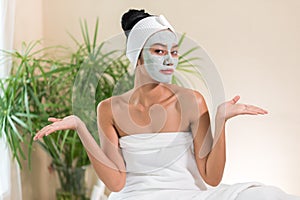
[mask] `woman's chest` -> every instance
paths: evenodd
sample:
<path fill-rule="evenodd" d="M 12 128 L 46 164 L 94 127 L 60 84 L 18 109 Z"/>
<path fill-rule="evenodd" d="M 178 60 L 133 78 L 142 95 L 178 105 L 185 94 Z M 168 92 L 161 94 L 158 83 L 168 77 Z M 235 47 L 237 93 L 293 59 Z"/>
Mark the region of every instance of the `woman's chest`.
<path fill-rule="evenodd" d="M 147 107 L 140 105 L 121 105 L 115 108 L 115 112 L 113 112 L 113 117 L 114 125 L 118 132 L 119 136 L 122 136 L 130 134 L 147 133 L 166 132 L 189 131 L 189 117 L 187 112 L 180 103 L 176 99 L 171 101 L 158 103 Z"/>

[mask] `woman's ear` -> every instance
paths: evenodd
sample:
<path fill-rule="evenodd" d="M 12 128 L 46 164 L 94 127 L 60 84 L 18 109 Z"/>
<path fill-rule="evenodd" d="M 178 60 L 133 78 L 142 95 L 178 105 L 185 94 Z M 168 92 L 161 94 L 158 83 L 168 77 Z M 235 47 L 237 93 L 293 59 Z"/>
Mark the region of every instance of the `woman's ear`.
<path fill-rule="evenodd" d="M 137 66 L 145 64 L 144 63 L 143 57 L 142 54 L 142 50 L 138 58 L 137 65 Z"/>

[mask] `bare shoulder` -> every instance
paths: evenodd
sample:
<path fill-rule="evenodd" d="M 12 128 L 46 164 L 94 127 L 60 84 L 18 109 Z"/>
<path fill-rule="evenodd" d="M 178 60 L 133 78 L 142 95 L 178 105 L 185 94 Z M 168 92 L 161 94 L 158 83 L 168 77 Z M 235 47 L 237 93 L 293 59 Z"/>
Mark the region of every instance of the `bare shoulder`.
<path fill-rule="evenodd" d="M 126 99 L 128 95 L 124 94 L 120 95 L 112 96 L 108 98 L 103 100 L 98 104 L 97 109 L 97 115 L 98 121 L 104 121 L 113 126 L 115 125 L 115 121 L 114 116 L 115 114 L 121 112 L 123 108 L 124 110 L 124 105 L 126 105 Z M 106 117 L 101 117 L 104 116 Z"/>
<path fill-rule="evenodd" d="M 110 97 L 101 101 L 97 106 L 97 118 L 99 123 L 102 124 L 113 126 L 114 124 L 113 114 L 113 110 L 114 108 L 114 112 L 120 105 L 121 104 L 117 101 L 121 101 L 119 97 L 111 96 L 113 97 Z"/>
<path fill-rule="evenodd" d="M 108 98 L 103 100 L 100 102 L 99 103 L 97 107 L 97 110 L 103 112 L 107 112 L 111 113 L 112 111 L 112 106 L 116 107 L 116 105 L 117 107 L 120 103 L 125 102 L 127 95 L 125 94 L 121 94 L 123 95 L 112 96 Z"/>
<path fill-rule="evenodd" d="M 112 99 L 111 97 L 106 99 L 98 103 L 97 108 L 97 110 L 98 114 L 104 113 L 108 114 L 111 113 L 111 105 Z"/>
<path fill-rule="evenodd" d="M 114 122 L 112 112 L 112 97 L 110 97 L 100 102 L 97 107 L 97 122 L 100 135 L 101 146 L 102 146 L 104 150 L 106 154 L 107 153 L 109 144 L 114 144 L 116 147 L 118 144 L 118 136 L 117 131 L 114 126 Z M 111 141 L 107 143 L 107 139 Z M 106 137 L 103 136 L 105 135 Z"/>

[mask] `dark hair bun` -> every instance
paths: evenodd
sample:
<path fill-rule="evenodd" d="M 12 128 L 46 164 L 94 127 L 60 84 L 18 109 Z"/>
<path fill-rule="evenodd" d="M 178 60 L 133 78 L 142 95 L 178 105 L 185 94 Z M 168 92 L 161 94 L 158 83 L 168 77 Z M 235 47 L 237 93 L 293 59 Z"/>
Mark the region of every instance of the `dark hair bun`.
<path fill-rule="evenodd" d="M 121 22 L 122 28 L 125 33 L 125 34 L 127 38 L 130 31 L 137 22 L 147 17 L 151 16 L 153 16 L 148 13 L 146 13 L 144 9 L 139 10 L 133 9 L 128 9 L 130 10 L 125 13 L 124 13 L 121 19 Z"/>

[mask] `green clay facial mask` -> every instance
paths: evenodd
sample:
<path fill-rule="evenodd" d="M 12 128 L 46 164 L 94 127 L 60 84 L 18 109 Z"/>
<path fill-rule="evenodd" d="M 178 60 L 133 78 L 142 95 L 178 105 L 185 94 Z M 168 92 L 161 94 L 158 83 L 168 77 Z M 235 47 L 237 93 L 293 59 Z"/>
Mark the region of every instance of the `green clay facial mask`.
<path fill-rule="evenodd" d="M 173 47 L 178 44 L 176 35 L 172 32 L 168 30 L 164 30 L 155 33 L 149 37 L 144 46 L 142 54 L 144 59 L 144 66 L 151 78 L 159 82 L 166 83 L 171 83 L 172 77 L 178 63 L 177 47 Z"/>

